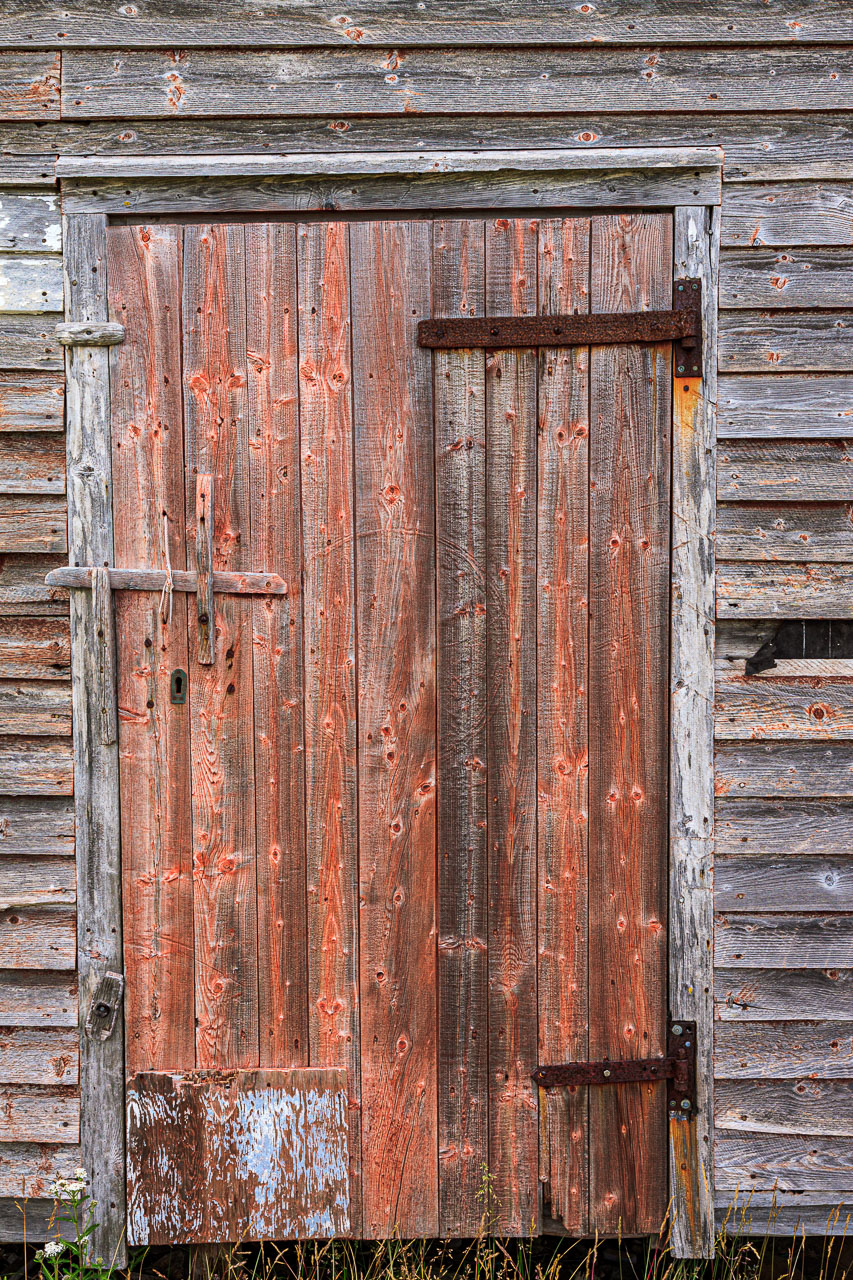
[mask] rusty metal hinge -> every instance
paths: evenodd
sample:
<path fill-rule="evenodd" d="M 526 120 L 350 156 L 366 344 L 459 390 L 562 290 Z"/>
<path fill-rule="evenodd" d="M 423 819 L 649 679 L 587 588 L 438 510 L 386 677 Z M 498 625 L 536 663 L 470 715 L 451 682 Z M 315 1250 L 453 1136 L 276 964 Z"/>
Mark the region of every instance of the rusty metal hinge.
<path fill-rule="evenodd" d="M 584 1062 L 538 1067 L 532 1077 L 535 1083 L 545 1089 L 570 1086 L 603 1085 L 668 1080 L 668 1107 L 670 1114 L 691 1117 L 697 1114 L 696 1087 L 696 1024 L 692 1021 L 670 1021 L 668 1025 L 667 1056 L 662 1058 Z"/>
<path fill-rule="evenodd" d="M 502 349 L 511 348 L 615 345 L 640 342 L 674 342 L 674 371 L 683 376 L 702 376 L 702 287 L 699 278 L 682 278 L 674 282 L 672 310 L 578 315 L 562 314 L 552 316 L 437 318 L 418 322 L 418 341 L 420 346 L 433 349 L 476 348 Z"/>

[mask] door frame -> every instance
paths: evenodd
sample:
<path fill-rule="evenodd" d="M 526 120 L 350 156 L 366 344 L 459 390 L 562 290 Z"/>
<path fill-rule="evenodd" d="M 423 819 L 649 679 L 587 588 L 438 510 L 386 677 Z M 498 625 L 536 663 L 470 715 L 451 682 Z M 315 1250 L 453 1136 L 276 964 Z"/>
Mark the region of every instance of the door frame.
<path fill-rule="evenodd" d="M 107 221 L 121 216 L 259 216 L 272 213 L 422 213 L 531 209 L 575 214 L 637 208 L 670 209 L 674 217 L 674 274 L 702 280 L 703 366 L 701 378 L 673 374 L 669 846 L 669 1014 L 696 1023 L 698 1114 L 669 1120 L 669 1161 L 673 1251 L 680 1257 L 711 1256 L 714 1236 L 713 1153 L 713 780 L 715 449 L 718 261 L 723 150 L 715 147 L 681 147 L 250 155 L 64 156 L 56 161 L 62 196 L 66 326 L 59 326 L 65 351 L 69 564 L 101 566 L 114 564 L 110 427 L 109 345 L 121 340 L 120 326 L 108 324 L 106 249 Z M 91 1251 L 122 1263 L 126 1250 L 124 1031 L 120 1010 L 123 963 L 115 652 L 106 575 L 93 575 L 93 589 L 71 589 L 70 598 L 80 1031 L 81 1162 L 90 1175 L 100 1223 Z"/>

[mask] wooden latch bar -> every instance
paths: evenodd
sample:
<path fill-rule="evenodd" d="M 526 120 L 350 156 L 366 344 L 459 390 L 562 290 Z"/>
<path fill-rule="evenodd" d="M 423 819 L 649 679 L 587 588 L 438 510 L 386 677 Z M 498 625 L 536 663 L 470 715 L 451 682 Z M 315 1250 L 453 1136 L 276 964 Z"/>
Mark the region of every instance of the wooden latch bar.
<path fill-rule="evenodd" d="M 211 576 L 213 593 L 243 595 L 288 595 L 287 582 L 275 573 L 214 571 Z M 168 581 L 168 570 L 137 568 L 120 569 L 108 568 L 103 571 L 108 574 L 110 590 L 161 591 Z M 80 589 L 91 589 L 96 568 L 92 566 L 62 566 L 49 572 L 45 578 L 46 585 Z M 171 590 L 189 593 L 197 593 L 198 576 L 195 571 L 171 570 Z"/>
<path fill-rule="evenodd" d="M 64 322 L 55 325 L 55 335 L 58 343 L 64 347 L 79 346 L 109 346 L 121 344 L 125 339 L 125 328 L 117 322 Z"/>
<path fill-rule="evenodd" d="M 674 282 L 674 309 L 666 311 L 515 317 L 438 318 L 421 321 L 418 326 L 419 346 L 433 349 L 476 348 L 501 349 L 512 348 L 614 345 L 641 342 L 659 343 L 673 340 L 676 372 L 684 376 L 702 376 L 702 297 L 701 280 L 694 278 L 683 278 Z"/>
<path fill-rule="evenodd" d="M 584 1062 L 538 1067 L 531 1077 L 535 1083 L 545 1089 L 570 1086 L 603 1085 L 668 1080 L 668 1109 L 670 1114 L 689 1118 L 697 1113 L 696 1088 L 696 1024 L 692 1021 L 673 1022 L 668 1022 L 667 1056 L 662 1058 Z"/>

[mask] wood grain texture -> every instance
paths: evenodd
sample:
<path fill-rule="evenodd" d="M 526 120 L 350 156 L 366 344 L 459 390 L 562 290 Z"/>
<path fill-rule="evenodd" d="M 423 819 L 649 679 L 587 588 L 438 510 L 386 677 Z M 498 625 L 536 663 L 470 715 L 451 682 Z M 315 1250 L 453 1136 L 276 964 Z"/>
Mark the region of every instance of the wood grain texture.
<path fill-rule="evenodd" d="M 17 617 L 8 617 L 0 620 L 0 670 L 5 679 L 55 680 L 68 676 L 71 662 L 69 626 L 65 619 L 52 619 Z"/>
<path fill-rule="evenodd" d="M 784 247 L 850 245 L 853 241 L 853 184 L 846 182 L 822 182 L 795 181 L 774 183 L 733 183 L 726 186 L 722 238 L 723 246 L 777 246 Z"/>
<path fill-rule="evenodd" d="M 48 905 L 27 907 L 10 907 L 0 910 L 0 940 L 4 966 L 9 969 L 74 970 L 77 961 L 76 946 L 76 915 L 73 907 Z"/>
<path fill-rule="evenodd" d="M 782 859 L 777 856 L 768 857 L 750 853 L 717 856 L 715 860 L 715 904 L 718 910 L 751 912 L 766 911 L 811 912 L 853 910 L 853 866 L 849 857 L 820 854 L 805 858 L 789 855 Z"/>
<path fill-rule="evenodd" d="M 173 1073 L 142 1072 L 131 1078 L 128 1087 L 128 1231 L 131 1244 L 167 1244 L 178 1238 L 199 1243 L 325 1237 L 348 1233 L 350 1222 L 347 1147 L 347 1093 L 343 1071 L 316 1069 Z M 160 1178 L 151 1178 L 152 1166 Z"/>
<path fill-rule="evenodd" d="M 847 1187 L 853 1180 L 853 1140 L 839 1137 L 834 1139 L 780 1135 L 765 1135 L 733 1136 L 728 1134 L 717 1139 L 715 1146 L 715 1163 L 720 1191 L 752 1188 L 786 1190 L 823 1190 L 831 1193 L 835 1188 Z"/>
<path fill-rule="evenodd" d="M 0 861 L 0 905 L 3 909 L 21 906 L 37 906 L 50 903 L 71 904 L 75 903 L 75 872 L 73 858 L 52 858 L 44 856 L 30 859 L 15 859 L 5 858 Z"/>
<path fill-rule="evenodd" d="M 29 856 L 44 854 L 51 856 L 74 856 L 74 816 L 73 805 L 69 800 L 22 796 L 0 800 L 0 855 Z"/>
<path fill-rule="evenodd" d="M 253 754 L 244 748 L 253 735 L 252 601 L 219 594 L 215 603 L 215 664 L 205 665 L 190 656 L 188 665 L 191 738 L 196 1019 L 196 1064 L 201 1067 L 255 1066 L 258 1060 L 257 895 L 254 816 L 244 799 L 255 787 Z M 183 319 L 184 442 L 187 523 L 195 530 L 196 473 L 213 475 L 213 569 L 249 570 L 250 545 L 238 534 L 251 528 L 247 414 L 245 254 L 243 226 L 198 224 L 184 229 Z M 188 567 L 194 567 L 195 547 L 189 540 Z"/>
<path fill-rule="evenodd" d="M 853 804 L 845 801 L 786 799 L 735 799 L 723 798 L 716 801 L 716 849 L 720 855 L 752 855 L 779 861 L 788 856 L 810 857 L 814 855 L 841 856 L 848 852 L 850 831 L 853 820 Z"/>
<path fill-rule="evenodd" d="M 26 795 L 31 796 L 70 796 L 73 791 L 73 760 L 69 743 L 64 738 L 16 737 L 0 738 L 0 796 Z"/>
<path fill-rule="evenodd" d="M 722 374 L 719 379 L 718 402 L 718 435 L 724 438 L 847 437 L 853 404 L 853 376 L 769 373 L 761 375 Z"/>
<path fill-rule="evenodd" d="M 130 50 L 119 59 L 101 50 L 66 51 L 63 61 L 62 116 L 68 120 L 107 116 L 166 117 L 193 115 L 292 115 L 331 111 L 338 114 L 479 111 L 489 114 L 517 111 L 603 109 L 620 112 L 657 110 L 729 111 L 789 109 L 793 97 L 800 110 L 849 109 L 850 54 L 847 49 L 756 48 L 737 54 L 729 50 L 672 48 L 658 51 L 591 47 L 580 52 L 543 48 L 534 68 L 525 49 L 498 47 L 484 51 L 348 49 L 272 51 L 188 50 L 177 61 L 167 52 Z"/>
<path fill-rule="evenodd" d="M 611 41 L 623 44 L 685 41 L 698 44 L 818 44 L 853 40 L 853 26 L 842 0 L 813 0 L 807 7 L 784 5 L 777 11 L 755 11 L 729 0 L 698 12 L 683 0 L 652 4 L 645 0 L 622 0 L 604 10 L 570 10 L 544 1 L 533 8 L 521 0 L 485 4 L 470 12 L 450 3 L 433 4 L 428 11 L 401 10 L 390 0 L 359 4 L 356 17 L 333 16 L 319 3 L 304 4 L 296 11 L 257 12 L 246 0 L 229 0 L 219 5 L 215 20 L 189 3 L 158 2 L 139 12 L 119 10 L 107 13 L 90 3 L 62 16 L 62 47 L 245 46 L 368 46 L 387 43 L 457 45 L 471 44 L 574 45 Z M 56 38 L 56 22 L 37 0 L 16 0 L 0 26 L 1 45 L 50 45 Z"/>
<path fill-rule="evenodd" d="M 790 1081 L 718 1081 L 715 1090 L 715 1126 L 718 1131 L 791 1134 L 837 1137 L 853 1137 L 853 1100 L 850 1095 L 853 1090 L 853 1080 L 825 1081 L 807 1078 Z"/>
<path fill-rule="evenodd" d="M 0 215 L 2 222 L 0 229 L 0 251 L 21 254 L 59 253 L 62 249 L 62 242 L 59 195 L 42 190 L 12 189 L 0 186 Z M 61 300 L 56 310 L 62 311 Z M 56 315 L 57 321 L 63 317 Z"/>
<path fill-rule="evenodd" d="M 28 254 L 2 253 L 0 257 L 0 311 L 7 313 L 27 313 L 36 314 L 59 311 L 63 305 L 62 261 L 59 256 L 36 256 Z"/>
<path fill-rule="evenodd" d="M 67 546 L 67 513 L 64 502 L 59 498 L 43 495 L 18 494 L 14 495 L 0 495 L 0 553 L 35 554 L 63 553 Z"/>
<path fill-rule="evenodd" d="M 0 1026 L 15 1027 L 77 1028 L 77 986 L 76 977 L 60 972 L 4 971 L 0 973 Z"/>
<path fill-rule="evenodd" d="M 363 223 L 350 226 L 352 298 L 358 608 L 360 929 L 364 1235 L 435 1235 L 438 1228 L 436 1082 L 435 758 L 434 465 L 432 441 L 424 427 L 432 415 L 431 358 L 415 341 L 416 323 L 430 313 L 429 226 L 425 223 Z"/>
<path fill-rule="evenodd" d="M 590 705 L 598 708 L 590 720 L 590 1057 L 652 1057 L 664 1051 L 667 913 L 665 833 L 667 808 L 667 680 L 670 513 L 671 363 L 670 347 L 594 347 L 591 358 L 590 545 Z M 658 1154 L 665 1142 L 665 1096 L 660 1086 L 625 1085 L 591 1094 L 591 1217 L 600 1231 L 654 1231 L 666 1207 L 666 1173 Z M 672 275 L 672 221 L 664 215 L 622 215 L 593 220 L 591 311 L 635 310 L 669 306 Z"/>
<path fill-rule="evenodd" d="M 845 372 L 853 369 L 853 311 L 759 311 L 745 310 L 723 312 L 721 317 L 719 347 L 720 368 L 726 372 L 767 372 L 768 366 L 777 371 L 808 371 Z"/>
<path fill-rule="evenodd" d="M 831 745 L 807 742 L 737 743 L 717 743 L 715 788 L 717 797 L 766 797 L 770 798 L 819 796 L 844 798 L 853 797 L 853 748 L 845 742 Z"/>
<path fill-rule="evenodd" d="M 488 922 L 486 588 L 486 466 L 485 355 L 482 351 L 458 350 L 433 354 L 437 563 L 437 760 L 439 1095 L 439 1229 L 442 1235 L 476 1235 L 486 1209 L 481 1196 L 484 1169 L 489 1162 Z M 483 221 L 437 220 L 432 229 L 433 316 L 483 316 L 485 303 L 485 242 Z"/>
<path fill-rule="evenodd" d="M 853 1020 L 853 969 L 810 969 L 792 968 L 784 970 L 756 969 L 720 969 L 715 976 L 715 1017 L 724 1022 L 753 1022 L 771 1019 L 782 1021 L 822 1019 Z"/>
<path fill-rule="evenodd" d="M 64 443 L 57 433 L 0 433 L 0 494 L 63 494 L 65 489 L 65 456 Z"/>
<path fill-rule="evenodd" d="M 26 1085 L 15 1087 L 0 1087 L 0 1142 L 28 1141 L 62 1143 L 79 1141 L 80 1104 L 77 1090 L 72 1087 L 46 1088 L 42 1086 Z"/>
<path fill-rule="evenodd" d="M 49 313 L 45 315 L 0 315 L 0 365 L 6 369 L 25 370 L 60 370 L 64 364 L 61 349 L 56 341 L 54 332 L 56 322 L 61 319 L 61 313 Z"/>
<path fill-rule="evenodd" d="M 348 227 L 340 223 L 300 225 L 297 232 L 302 528 L 304 567 L 304 707 L 308 973 L 308 1029 L 310 1061 L 319 1067 L 346 1066 L 349 1102 L 350 1223 L 353 1236 L 361 1233 L 361 1160 L 359 992 L 359 919 L 355 566 L 350 267 Z"/>
<path fill-rule="evenodd" d="M 788 249 L 778 250 L 751 247 L 742 249 L 727 249 L 722 256 L 720 274 L 720 305 L 725 308 L 833 308 L 853 306 L 853 286 L 851 282 L 853 255 L 848 248 L 819 248 L 796 250 Z"/>
<path fill-rule="evenodd" d="M 715 1058 L 715 1076 L 724 1079 L 796 1079 L 807 1076 L 825 1079 L 850 1079 L 853 1056 L 853 1026 L 849 1022 L 815 1021 L 794 1022 L 719 1022 L 716 1029 Z"/>
<path fill-rule="evenodd" d="M 538 1232 L 538 1143 L 536 1093 L 530 1077 L 538 1062 L 537 1019 L 536 880 L 537 876 L 536 675 L 537 358 L 535 349 L 491 351 L 486 358 L 486 548 L 488 721 L 487 727 L 489 998 L 489 1139 L 493 1229 L 502 1234 L 525 1235 Z M 498 218 L 486 222 L 486 315 L 536 315 L 539 222 Z"/>
<path fill-rule="evenodd" d="M 845 1190 L 815 1191 L 785 1191 L 777 1189 L 764 1193 L 745 1186 L 735 1191 L 720 1192 L 716 1201 L 716 1221 L 718 1230 L 725 1230 L 729 1235 L 766 1237 L 771 1236 L 802 1237 L 804 1232 L 809 1236 L 847 1235 L 853 1217 L 851 1192 Z"/>
<path fill-rule="evenodd" d="M 62 375 L 17 371 L 0 371 L 0 432 L 50 431 L 60 433 L 64 430 L 64 379 Z"/>
<path fill-rule="evenodd" d="M 772 502 L 781 500 L 812 501 L 853 501 L 853 450 L 848 440 L 795 440 L 743 441 L 733 440 L 725 443 L 718 456 L 717 496 L 721 500 L 731 500 Z"/>
<path fill-rule="evenodd" d="M 302 548 L 297 348 L 296 228 L 274 223 L 246 227 L 248 427 L 252 570 L 276 570 L 288 581 L 288 595 L 253 599 L 252 608 L 255 759 L 255 826 L 257 881 L 260 1066 L 271 1067 L 307 1066 L 309 1059 L 308 1012 L 306 864 L 303 715 Z"/>
<path fill-rule="evenodd" d="M 588 889 L 588 778 L 589 454 L 589 349 L 545 348 L 538 355 L 537 622 L 538 896 L 538 1063 L 547 1065 L 589 1058 Z M 540 1165 L 551 1216 L 572 1233 L 585 1234 L 589 1228 L 588 1139 L 588 1089 L 540 1090 Z M 538 314 L 585 313 L 589 310 L 590 220 L 543 220 L 539 232 Z"/>
<path fill-rule="evenodd" d="M 0 53 L 0 106 L 4 119 L 13 119 L 39 121 L 59 118 L 60 96 L 60 54 L 52 52 L 16 52 Z"/>
<path fill-rule="evenodd" d="M 75 591 L 70 605 L 71 631 L 78 911 L 80 922 L 79 964 L 81 1040 L 81 1162 L 91 1179 L 91 1194 L 100 1206 L 100 1223 L 87 1242 L 89 1249 L 122 1265 L 125 1259 L 124 1096 L 124 1030 L 120 1020 L 109 1038 L 101 1039 L 85 1034 L 86 1018 L 104 972 L 123 972 L 118 744 L 102 742 L 101 723 L 103 704 L 97 676 L 98 633 L 95 592 Z M 100 566 L 114 563 L 108 353 L 104 348 L 76 347 L 66 349 L 67 473 L 70 561 Z M 66 320 L 97 323 L 107 319 L 106 274 L 106 223 L 100 216 L 67 218 L 64 225 Z"/>
<path fill-rule="evenodd" d="M 768 560 L 842 562 L 853 560 L 853 504 L 824 502 L 808 504 L 790 502 L 761 504 L 725 503 L 720 505 L 717 512 L 718 532 L 717 548 L 721 559 L 761 561 Z"/>
<path fill-rule="evenodd" d="M 44 556 L 40 554 L 28 554 L 18 555 L 13 553 L 0 556 L 0 618 L 21 617 L 52 617 L 56 619 L 68 619 L 68 594 L 63 588 L 45 585 L 46 571 L 50 571 L 67 562 L 67 554 Z"/>
<path fill-rule="evenodd" d="M 761 678 L 721 673 L 717 676 L 715 702 L 715 732 L 720 739 L 776 739 L 805 738 L 830 740 L 853 738 L 853 676 L 834 677 L 828 662 L 826 676 Z"/>
<path fill-rule="evenodd" d="M 186 597 L 179 592 L 163 605 L 160 593 L 122 592 L 116 593 L 121 801 L 123 910 L 125 919 L 126 1071 L 188 1067 L 195 1065 L 195 1034 L 193 1024 L 192 847 L 188 708 L 170 704 L 170 671 L 188 666 Z M 110 317 L 126 326 L 126 339 L 111 354 L 113 480 L 116 508 L 115 565 L 185 568 L 183 444 L 180 363 L 181 232 L 173 228 L 112 226 L 108 233 Z"/>
<path fill-rule="evenodd" d="M 4 1084 L 21 1084 L 63 1086 L 73 1086 L 78 1080 L 78 1049 L 76 1033 L 72 1030 L 8 1027 L 0 1033 L 0 1081 Z M 64 982 L 69 983 L 68 975 L 61 975 Z"/>
<path fill-rule="evenodd" d="M 741 913 L 717 913 L 715 936 L 715 963 L 717 967 L 786 968 L 797 966 L 820 968 L 843 967 L 849 962 L 853 940 L 853 915 L 839 912 L 825 913 L 791 914 Z"/>
<path fill-rule="evenodd" d="M 853 618 L 853 596 L 851 592 L 853 569 L 849 564 L 798 563 L 721 561 L 717 565 L 716 589 L 718 617 L 759 618 Z"/>

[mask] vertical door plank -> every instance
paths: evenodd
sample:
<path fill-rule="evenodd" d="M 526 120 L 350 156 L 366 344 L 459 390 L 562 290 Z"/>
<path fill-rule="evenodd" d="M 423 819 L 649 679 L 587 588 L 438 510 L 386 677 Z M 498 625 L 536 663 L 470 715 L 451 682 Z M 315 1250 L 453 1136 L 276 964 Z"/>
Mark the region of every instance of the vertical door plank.
<path fill-rule="evenodd" d="M 215 597 L 215 663 L 208 667 L 191 658 L 189 673 L 192 766 L 196 1020 L 197 1066 L 226 1068 L 258 1065 L 257 892 L 253 809 L 246 799 L 254 794 L 252 638 L 252 600 L 221 594 Z M 183 308 L 186 500 L 189 568 L 195 568 L 195 491 L 198 472 L 214 475 L 214 570 L 250 570 L 250 525 L 246 371 L 246 310 L 243 226 L 222 224 L 185 227 Z"/>
<path fill-rule="evenodd" d="M 361 1140 L 358 969 L 358 859 L 355 643 L 355 558 L 353 512 L 353 451 L 349 233 L 346 223 L 313 223 L 297 228 L 299 300 L 299 376 L 304 560 L 306 845 L 308 896 L 308 1024 L 311 1064 L 320 1067 L 344 1066 L 347 1070 L 350 1125 L 351 1230 L 355 1237 L 361 1236 L 360 1187 Z"/>
<path fill-rule="evenodd" d="M 101 741 L 101 705 L 95 671 L 98 644 L 93 591 L 71 591 L 70 610 L 74 760 L 75 833 L 79 930 L 78 953 L 80 1028 L 81 1160 L 91 1180 L 91 1193 L 99 1206 L 98 1225 L 86 1244 L 91 1257 L 98 1253 L 119 1268 L 126 1260 L 125 1122 L 124 1117 L 124 1026 L 120 1018 L 106 1040 L 86 1034 L 86 1024 L 100 983 L 107 973 L 123 970 L 118 745 Z M 68 545 L 70 563 L 104 566 L 114 561 L 111 459 L 109 356 L 105 348 L 76 346 L 66 349 Z M 101 215 L 75 215 L 64 220 L 63 234 L 66 316 L 69 321 L 98 323 L 108 319 L 106 221 Z"/>
<path fill-rule="evenodd" d="M 536 951 L 536 581 L 537 353 L 532 349 L 488 352 L 486 363 L 487 461 L 487 573 L 489 718 L 488 723 L 489 977 L 490 1163 L 494 1228 L 502 1234 L 525 1235 L 538 1230 L 538 1104 L 531 1076 L 537 1064 Z M 534 221 L 501 218 L 486 224 L 486 315 L 533 315 L 537 307 L 538 224 Z"/>
<path fill-rule="evenodd" d="M 142 1070 L 190 1069 L 195 1063 L 191 802 L 188 706 L 171 705 L 170 681 L 173 668 L 187 669 L 187 594 L 177 591 L 161 610 L 161 592 L 115 592 L 118 674 L 123 909 L 125 918 L 125 979 L 126 1068 L 129 1074 Z M 114 500 L 119 517 L 114 530 L 116 567 L 186 568 L 181 370 L 181 232 L 178 227 L 115 227 L 108 229 L 110 318 L 125 325 L 125 341 L 112 349 L 111 385 Z"/>
<path fill-rule="evenodd" d="M 593 1059 L 655 1056 L 665 1052 L 667 855 L 669 534 L 671 348 L 633 345 L 591 349 L 590 473 L 590 1054 Z M 665 1086 L 637 1084 L 590 1090 L 591 1219 L 599 1231 L 641 1233 L 657 1230 L 666 1209 Z M 592 220 L 592 312 L 630 311 L 671 306 L 672 226 L 668 215 L 625 214 Z"/>
<path fill-rule="evenodd" d="M 538 649 L 538 987 L 539 1061 L 545 1065 L 588 1059 L 587 930 L 588 632 L 588 539 L 589 348 L 543 348 L 539 353 L 539 427 L 537 621 Z M 543 1090 L 539 1100 L 543 1123 L 542 1176 L 550 1192 L 550 1214 L 572 1233 L 585 1234 L 588 1229 L 588 1089 Z M 539 314 L 586 313 L 589 308 L 589 219 L 543 221 L 540 229 Z"/>
<path fill-rule="evenodd" d="M 277 572 L 287 582 L 287 596 L 256 597 L 252 604 L 254 693 L 255 798 L 258 911 L 258 950 L 260 1066 L 291 1067 L 308 1065 L 308 1011 L 302 659 L 302 557 L 298 399 L 296 271 L 296 233 L 293 224 L 257 223 L 246 226 L 247 345 L 249 473 L 251 504 L 251 570 Z"/>
<path fill-rule="evenodd" d="M 431 1236 L 438 1231 L 437 1177 L 435 859 L 435 712 L 434 481 L 430 353 L 417 345 L 416 324 L 430 312 L 430 227 L 428 222 L 351 224 L 358 601 L 359 771 L 363 1137 L 363 1206 L 365 1235 Z"/>
<path fill-rule="evenodd" d="M 486 745 L 486 632 L 485 355 L 481 349 L 434 352 L 434 397 L 436 472 L 438 673 L 438 909 L 440 1234 L 444 1236 L 476 1235 L 483 1215 L 483 1174 L 488 1165 L 488 947 Z M 437 220 L 433 225 L 433 314 L 439 317 L 484 315 L 484 222 Z"/>

